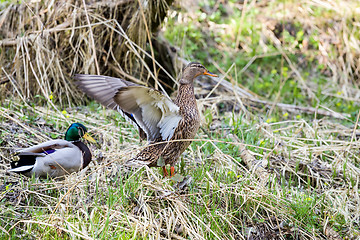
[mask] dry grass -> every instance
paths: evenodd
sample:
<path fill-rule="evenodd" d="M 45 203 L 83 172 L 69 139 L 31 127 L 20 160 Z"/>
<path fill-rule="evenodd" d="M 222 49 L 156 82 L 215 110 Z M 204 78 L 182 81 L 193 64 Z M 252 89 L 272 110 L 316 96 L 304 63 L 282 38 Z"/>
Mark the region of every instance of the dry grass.
<path fill-rule="evenodd" d="M 132 0 L 112 1 L 97 1 L 85 4 L 85 1 L 74 1 L 66 0 L 60 1 L 48 0 L 40 4 L 35 1 L 25 2 L 21 4 L 10 4 L 1 11 L 0 22 L 0 39 L 1 53 L 0 58 L 1 70 L 0 89 L 3 97 L 16 93 L 28 99 L 38 94 L 46 99 L 51 93 L 57 96 L 63 96 L 56 99 L 63 105 L 81 101 L 82 95 L 76 89 L 72 83 L 72 75 L 76 73 L 104 74 L 117 76 L 146 83 L 150 78 L 155 78 L 157 70 L 152 73 L 145 62 L 146 54 L 142 49 L 146 49 L 146 43 L 150 35 L 149 31 L 154 31 L 163 18 L 168 6 L 166 0 L 151 1 L 144 5 L 141 1 Z M 155 61 L 152 65 L 153 69 L 157 69 Z"/>

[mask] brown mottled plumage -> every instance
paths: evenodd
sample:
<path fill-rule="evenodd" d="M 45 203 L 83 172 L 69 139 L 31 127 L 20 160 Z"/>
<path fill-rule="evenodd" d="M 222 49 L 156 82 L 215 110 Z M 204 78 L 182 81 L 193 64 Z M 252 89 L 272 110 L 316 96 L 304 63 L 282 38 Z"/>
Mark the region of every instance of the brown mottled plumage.
<path fill-rule="evenodd" d="M 101 76 L 89 75 L 75 75 L 79 87 L 90 96 L 104 105 L 117 110 L 134 123 L 139 129 L 142 139 L 145 135 L 150 144 L 133 158 L 127 161 L 126 165 L 131 166 L 136 166 L 147 165 L 151 167 L 158 166 L 158 160 L 161 156 L 165 163 L 171 165 L 171 177 L 174 173 L 174 166 L 179 157 L 191 143 L 190 139 L 194 138 L 200 124 L 200 118 L 194 94 L 193 80 L 198 76 L 203 75 L 207 75 L 216 77 L 216 75 L 208 71 L 201 64 L 192 62 L 184 68 L 178 91 L 178 95 L 174 102 L 157 90 L 133 84 L 121 79 Z M 164 175 L 168 175 L 166 169 L 163 165 Z M 187 141 L 172 141 L 183 139 Z"/>

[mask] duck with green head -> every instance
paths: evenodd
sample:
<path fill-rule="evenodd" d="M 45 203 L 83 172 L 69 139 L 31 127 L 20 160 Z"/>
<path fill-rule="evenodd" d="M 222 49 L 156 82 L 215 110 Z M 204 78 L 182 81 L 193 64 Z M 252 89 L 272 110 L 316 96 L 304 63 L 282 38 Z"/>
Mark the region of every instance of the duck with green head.
<path fill-rule="evenodd" d="M 90 162 L 92 157 L 90 149 L 79 139 L 83 138 L 91 142 L 96 143 L 96 141 L 87 133 L 87 129 L 83 124 L 77 123 L 72 123 L 65 133 L 65 140 L 61 139 L 53 140 L 48 141 L 28 148 L 22 149 L 16 154 L 20 160 L 11 162 L 11 168 L 8 172 L 14 172 L 26 175 L 27 176 L 44 177 L 48 176 L 53 177 L 58 177 L 78 171 L 86 167 Z"/>

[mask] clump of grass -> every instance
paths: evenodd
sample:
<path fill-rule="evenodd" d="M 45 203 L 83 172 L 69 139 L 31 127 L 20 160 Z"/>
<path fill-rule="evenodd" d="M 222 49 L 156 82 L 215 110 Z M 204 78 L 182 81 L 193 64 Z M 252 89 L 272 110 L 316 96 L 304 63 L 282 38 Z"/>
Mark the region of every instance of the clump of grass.
<path fill-rule="evenodd" d="M 33 96 L 41 96 L 37 100 L 44 98 L 48 101 L 50 95 L 57 96 L 56 100 L 63 106 L 81 102 L 83 95 L 74 87 L 72 77 L 75 73 L 98 74 L 112 75 L 145 83 L 151 78 L 157 79 L 157 71 L 158 67 L 154 60 L 152 66 L 154 74 L 150 69 L 145 60 L 149 54 L 144 51 L 152 33 L 163 19 L 170 2 L 165 0 L 149 1 L 146 5 L 140 1 L 124 1 L 116 2 L 108 1 L 94 2 L 78 1 L 74 2 L 65 0 L 55 2 L 50 0 L 40 2 L 16 3 L 6 2 L 0 6 L 1 15 L 0 20 L 0 44 L 1 48 L 0 53 L 1 76 L 0 83 L 1 98 L 15 94 L 34 101 Z"/>

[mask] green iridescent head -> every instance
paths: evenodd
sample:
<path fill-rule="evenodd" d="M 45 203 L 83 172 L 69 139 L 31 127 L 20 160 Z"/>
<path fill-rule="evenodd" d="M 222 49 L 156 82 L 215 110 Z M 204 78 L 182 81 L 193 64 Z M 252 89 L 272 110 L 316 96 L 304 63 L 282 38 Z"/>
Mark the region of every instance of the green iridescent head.
<path fill-rule="evenodd" d="M 70 141 L 77 141 L 81 139 L 79 138 L 84 138 L 90 141 L 91 142 L 95 142 L 95 140 L 87 134 L 87 128 L 82 124 L 78 123 L 74 123 L 70 125 L 65 134 L 65 140 Z"/>

